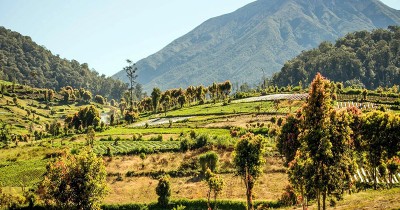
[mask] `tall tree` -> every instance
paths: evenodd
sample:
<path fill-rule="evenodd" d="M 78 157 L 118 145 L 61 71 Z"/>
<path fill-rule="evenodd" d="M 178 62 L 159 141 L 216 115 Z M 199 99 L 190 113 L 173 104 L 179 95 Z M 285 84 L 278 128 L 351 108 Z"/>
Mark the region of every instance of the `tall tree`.
<path fill-rule="evenodd" d="M 246 189 L 247 205 L 247 209 L 250 210 L 254 209 L 252 199 L 253 192 L 253 188 L 256 182 L 257 178 L 261 175 L 262 171 L 262 167 L 265 161 L 263 156 L 265 151 L 265 144 L 263 138 L 260 136 L 254 136 L 254 134 L 248 133 L 241 138 L 237 143 L 235 148 L 234 159 L 234 164 L 236 169 L 236 173 L 241 177 L 244 182 Z"/>
<path fill-rule="evenodd" d="M 285 156 L 285 165 L 288 165 L 294 158 L 296 154 L 296 152 L 299 148 L 300 147 L 300 143 L 298 138 L 300 131 L 300 126 L 301 120 L 299 115 L 302 113 L 297 113 L 297 115 L 295 116 L 291 114 L 286 117 L 286 121 L 283 125 L 279 134 L 278 137 L 277 147 L 280 153 Z"/>
<path fill-rule="evenodd" d="M 136 73 L 137 69 L 136 64 L 131 61 L 132 60 L 127 59 L 128 66 L 124 67 L 123 69 L 127 74 L 128 80 L 129 78 L 130 86 L 129 90 L 130 92 L 130 98 L 129 102 L 128 102 L 130 106 L 133 106 L 133 94 L 134 84 L 137 77 Z"/>
<path fill-rule="evenodd" d="M 156 114 L 158 111 L 158 107 L 161 96 L 161 90 L 158 88 L 153 88 L 153 90 L 151 94 L 151 95 L 154 111 Z"/>
<path fill-rule="evenodd" d="M 353 164 L 351 160 L 350 151 L 351 134 L 349 114 L 345 111 L 338 112 L 333 110 L 330 95 L 330 82 L 324 78 L 318 72 L 310 87 L 309 97 L 302 111 L 302 123 L 300 128 L 299 139 L 301 145 L 299 153 L 293 161 L 300 164 L 289 164 L 295 167 L 290 168 L 292 174 L 298 174 L 297 180 L 305 180 L 306 189 L 313 190 L 307 194 L 314 193 L 317 197 L 318 209 L 321 209 L 321 205 L 320 201 L 322 200 L 322 210 L 326 208 L 326 197 L 335 194 L 341 194 L 343 185 L 349 180 L 353 169 Z M 303 170 L 302 174 L 294 171 L 299 171 Z M 293 185 L 297 185 L 300 183 L 294 182 Z M 298 166 L 304 166 L 299 170 Z"/>

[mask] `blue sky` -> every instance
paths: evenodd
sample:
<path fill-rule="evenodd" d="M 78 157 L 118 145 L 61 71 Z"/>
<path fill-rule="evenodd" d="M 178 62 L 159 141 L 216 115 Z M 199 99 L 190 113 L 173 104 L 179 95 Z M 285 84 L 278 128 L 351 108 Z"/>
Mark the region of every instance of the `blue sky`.
<path fill-rule="evenodd" d="M 63 0 L 0 0 L 0 25 L 12 30 L 31 37 L 37 44 L 42 45 L 56 54 L 68 59 L 75 59 L 81 63 L 85 62 L 101 74 L 110 76 L 121 70 L 126 65 L 125 60 L 130 59 L 135 62 L 156 52 L 177 38 L 185 34 L 209 18 L 231 12 L 255 0 L 146 0 Z M 395 9 L 400 9 L 400 0 L 381 0 Z"/>

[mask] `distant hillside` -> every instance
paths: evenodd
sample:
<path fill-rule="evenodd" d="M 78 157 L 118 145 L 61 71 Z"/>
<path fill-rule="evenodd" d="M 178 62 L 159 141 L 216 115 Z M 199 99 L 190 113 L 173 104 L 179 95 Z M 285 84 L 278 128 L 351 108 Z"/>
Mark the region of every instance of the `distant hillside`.
<path fill-rule="evenodd" d="M 370 30 L 400 24 L 400 12 L 385 5 L 378 0 L 259 0 L 243 7 L 232 13 L 213 18 L 205 22 L 187 34 L 179 38 L 158 52 L 137 62 L 139 70 L 139 80 L 147 91 L 156 85 L 163 89 L 203 84 L 208 86 L 211 82 L 230 80 L 234 82 L 260 82 L 263 75 L 261 68 L 265 71 L 266 76 L 270 76 L 281 69 L 284 63 L 297 55 L 302 51 L 315 47 L 323 41 L 333 41 L 349 32 L 364 30 Z M 127 81 L 124 72 L 119 72 L 112 77 Z"/>
<path fill-rule="evenodd" d="M 35 87 L 48 88 L 58 90 L 63 87 L 67 86 L 71 86 L 75 88 L 84 88 L 92 91 L 93 94 L 100 94 L 106 97 L 111 98 L 120 99 L 123 91 L 127 89 L 127 85 L 118 80 L 107 78 L 104 75 L 100 76 L 94 70 L 90 70 L 88 64 L 85 63 L 81 64 L 75 60 L 71 60 L 63 59 L 58 56 L 54 55 L 44 47 L 37 44 L 28 36 L 24 36 L 16 32 L 0 27 L 0 79 L 11 81 L 15 80 L 17 83 L 30 85 Z"/>
<path fill-rule="evenodd" d="M 364 31 L 351 33 L 338 40 L 335 45 L 327 42 L 320 44 L 318 48 L 304 52 L 295 58 L 287 62 L 278 74 L 274 75 L 273 82 L 279 85 L 297 84 L 300 80 L 304 84 L 308 84 L 313 79 L 314 75 L 318 72 L 332 80 L 346 82 L 350 84 L 358 83 L 362 83 L 368 88 L 391 86 L 400 84 L 400 26 L 392 26 L 387 30 L 379 29 L 372 32 Z"/>

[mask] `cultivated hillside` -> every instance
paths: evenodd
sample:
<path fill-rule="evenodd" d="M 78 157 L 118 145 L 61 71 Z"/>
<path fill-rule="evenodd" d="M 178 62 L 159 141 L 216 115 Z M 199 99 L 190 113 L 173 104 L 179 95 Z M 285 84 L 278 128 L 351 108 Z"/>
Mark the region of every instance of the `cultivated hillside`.
<path fill-rule="evenodd" d="M 389 25 L 395 25 L 400 24 L 400 12 L 385 5 L 378 0 L 333 0 L 329 1 L 319 0 L 259 0 L 243 7 L 231 13 L 210 19 L 187 34 L 179 38 L 158 52 L 137 62 L 139 70 L 139 82 L 144 84 L 145 90 L 149 91 L 152 87 L 157 86 L 162 89 L 201 84 L 208 85 L 214 81 L 223 81 L 228 79 L 234 82 L 260 82 L 263 75 L 261 68 L 265 70 L 265 75 L 269 76 L 276 72 L 283 66 L 284 62 L 299 54 L 302 50 L 311 49 L 326 40 L 333 41 L 349 32 L 361 30 L 371 30 L 377 28 L 385 28 Z M 119 72 L 112 77 L 127 81 L 125 72 Z"/>

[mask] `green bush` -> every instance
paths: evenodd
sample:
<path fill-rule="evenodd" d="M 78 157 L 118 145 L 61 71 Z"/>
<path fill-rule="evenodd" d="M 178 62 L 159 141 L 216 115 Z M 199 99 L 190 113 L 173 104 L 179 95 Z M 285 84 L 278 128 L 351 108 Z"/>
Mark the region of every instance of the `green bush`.
<path fill-rule="evenodd" d="M 217 154 L 216 153 L 212 151 L 213 152 L 208 152 L 199 156 L 199 161 L 201 168 L 202 175 L 204 175 L 206 171 L 208 168 L 213 172 L 215 172 L 216 171 L 219 158 Z"/>
<path fill-rule="evenodd" d="M 190 140 L 186 138 L 182 138 L 182 140 L 180 142 L 180 150 L 183 152 L 185 152 L 189 150 L 190 148 L 191 150 L 191 146 L 192 144 Z"/>
<path fill-rule="evenodd" d="M 169 203 L 169 201 L 171 194 L 170 183 L 169 178 L 168 176 L 164 176 L 159 179 L 159 182 L 156 188 L 156 193 L 159 197 L 158 200 L 158 204 L 163 207 L 167 207 Z"/>
<path fill-rule="evenodd" d="M 197 136 L 195 145 L 194 145 L 193 149 L 201 148 L 207 145 L 207 144 L 210 140 L 209 136 L 207 134 L 203 134 L 198 136 Z"/>

